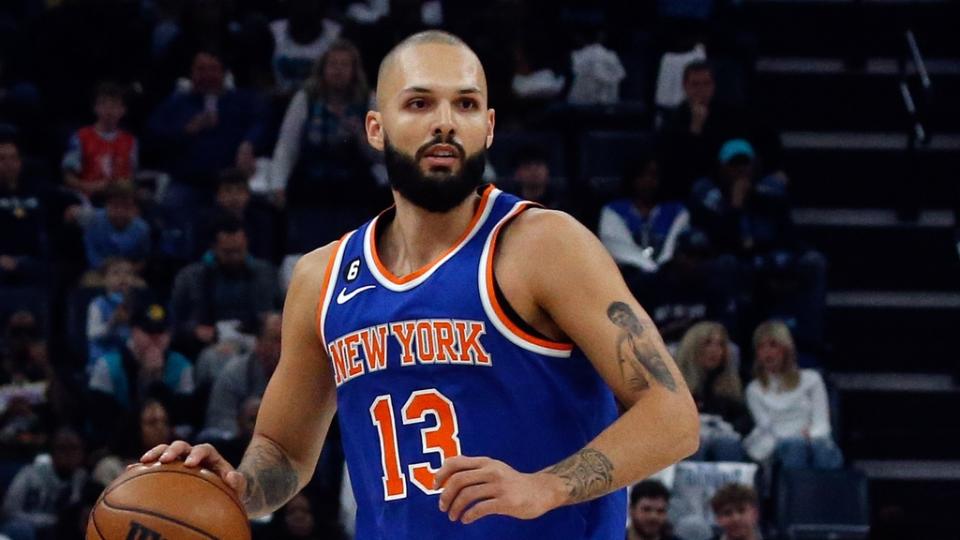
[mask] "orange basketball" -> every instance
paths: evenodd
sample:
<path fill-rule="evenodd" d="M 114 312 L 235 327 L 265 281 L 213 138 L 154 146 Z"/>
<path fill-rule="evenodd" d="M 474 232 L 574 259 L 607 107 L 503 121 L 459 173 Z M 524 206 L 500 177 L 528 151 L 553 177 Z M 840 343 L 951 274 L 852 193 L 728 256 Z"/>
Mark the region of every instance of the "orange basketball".
<path fill-rule="evenodd" d="M 86 533 L 86 540 L 249 540 L 251 536 L 248 519 L 242 505 L 233 492 L 214 472 L 200 468 L 187 468 L 181 460 L 168 464 L 139 465 L 125 472 L 106 488 L 91 512 Z"/>

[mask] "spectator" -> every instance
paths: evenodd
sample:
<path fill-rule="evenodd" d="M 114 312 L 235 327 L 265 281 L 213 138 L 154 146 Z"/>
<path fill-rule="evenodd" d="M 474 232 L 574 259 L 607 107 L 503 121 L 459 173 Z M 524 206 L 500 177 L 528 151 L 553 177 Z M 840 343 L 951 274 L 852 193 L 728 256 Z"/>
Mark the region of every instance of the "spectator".
<path fill-rule="evenodd" d="M 748 385 L 746 393 L 747 403 L 757 425 L 744 442 L 747 452 L 758 462 L 774 458 L 785 468 L 804 468 L 835 469 L 842 465 L 843 457 L 832 439 L 826 388 L 819 373 L 809 369 L 798 370 L 796 362 L 796 350 L 791 333 L 783 322 L 772 320 L 759 325 L 752 338 L 755 351 L 754 380 Z"/>
<path fill-rule="evenodd" d="M 341 34 L 341 25 L 333 20 L 324 17 L 324 3 L 320 0 L 292 0 L 287 3 L 287 17 L 270 23 L 270 29 L 274 37 L 273 65 L 278 89 L 289 96 L 301 86 L 310 74 L 311 68 Z"/>
<path fill-rule="evenodd" d="M 88 307 L 87 316 L 87 329 L 88 353 L 87 368 L 92 368 L 94 362 L 106 354 L 119 352 L 130 337 L 130 318 L 133 300 L 133 288 L 137 279 L 132 263 L 126 259 L 117 257 L 110 257 L 104 261 L 102 269 L 106 289 L 104 293 L 92 299 Z"/>
<path fill-rule="evenodd" d="M 31 312 L 20 311 L 12 314 L 6 330 L 6 340 L 0 373 L 0 445 L 7 456 L 29 459 L 47 444 L 49 431 L 57 422 L 56 415 L 67 401 L 63 387 L 50 362 L 46 343 L 43 339 L 35 318 Z"/>
<path fill-rule="evenodd" d="M 136 270 L 143 270 L 150 251 L 150 227 L 140 216 L 133 187 L 128 183 L 113 183 L 105 191 L 105 209 L 97 209 L 83 232 L 88 265 L 96 270 L 102 268 L 106 257 L 121 257 L 131 260 Z"/>
<path fill-rule="evenodd" d="M 62 162 L 66 185 L 97 203 L 108 183 L 118 181 L 132 181 L 136 172 L 138 161 L 138 148 L 136 138 L 128 132 L 119 128 L 120 123 L 126 113 L 124 91 L 120 86 L 109 83 L 103 83 L 96 90 L 94 109 L 96 120 L 94 124 L 80 129 L 72 135 Z"/>
<path fill-rule="evenodd" d="M 230 361 L 217 376 L 214 382 L 206 414 L 205 431 L 214 432 L 227 439 L 238 431 L 237 416 L 243 402 L 248 398 L 262 395 L 279 360 L 281 332 L 281 315 L 273 311 L 265 316 L 252 354 Z"/>
<path fill-rule="evenodd" d="M 502 185 L 504 190 L 515 194 L 523 199 L 538 203 L 549 209 L 560 209 L 565 206 L 562 200 L 562 195 L 553 183 L 547 155 L 542 148 L 532 145 L 519 148 L 513 157 L 513 176 Z"/>
<path fill-rule="evenodd" d="M 22 176 L 22 163 L 18 146 L 11 134 L 1 134 L 0 139 L 0 232 L 0 282 L 1 286 L 12 286 L 36 284 L 42 275 L 42 263 L 46 254 L 46 236 L 44 230 L 43 205 L 38 189 Z"/>
<path fill-rule="evenodd" d="M 3 512 L 6 519 L 13 519 L 28 523 L 33 527 L 38 540 L 54 540 L 56 526 L 60 515 L 71 505 L 79 502 L 88 476 L 83 467 L 84 459 L 84 442 L 73 428 L 61 427 L 53 435 L 50 447 L 50 454 L 38 456 L 34 463 L 21 469 L 14 478 L 4 498 Z"/>
<path fill-rule="evenodd" d="M 742 436 L 748 434 L 752 427 L 752 421 L 744 400 L 742 383 L 733 356 L 732 347 L 725 328 L 719 323 L 704 321 L 694 325 L 686 332 L 676 354 L 678 366 L 698 406 L 701 422 L 699 450 L 690 459 L 698 461 L 744 461 L 746 457 L 741 444 Z"/>
<path fill-rule="evenodd" d="M 217 341 L 217 337 L 228 338 L 230 333 L 242 333 L 243 328 L 255 328 L 259 317 L 280 304 L 277 270 L 269 263 L 249 255 L 246 234 L 238 220 L 227 217 L 216 226 L 212 248 L 200 260 L 185 267 L 176 275 L 173 288 L 171 309 L 176 328 L 176 339 L 182 349 L 194 357 L 203 348 Z"/>
<path fill-rule="evenodd" d="M 365 221 L 372 201 L 378 193 L 371 168 L 379 159 L 367 142 L 364 124 L 370 97 L 360 55 L 355 46 L 347 41 L 339 40 L 334 42 L 316 64 L 302 90 L 295 95 L 286 112 L 273 156 L 272 191 L 277 202 L 290 201 L 292 206 L 320 208 L 323 222 L 310 233 L 319 243 L 334 238 Z"/>
<path fill-rule="evenodd" d="M 629 524 L 625 540 L 681 540 L 671 533 L 671 528 L 668 522 L 668 513 L 670 494 L 669 490 L 658 480 L 644 480 L 631 488 L 630 493 Z"/>
<path fill-rule="evenodd" d="M 709 63 L 697 61 L 686 65 L 683 76 L 684 102 L 666 114 L 661 131 L 662 152 L 668 185 L 674 187 L 678 196 L 684 194 L 695 179 L 710 174 L 714 164 L 714 158 L 726 140 L 743 137 L 759 148 L 768 172 L 778 171 L 780 148 L 779 138 L 774 132 L 758 127 L 747 111 L 725 105 L 715 100 L 716 86 L 713 69 Z"/>
<path fill-rule="evenodd" d="M 168 203 L 173 206 L 195 206 L 211 200 L 213 192 L 212 181 L 221 170 L 234 165 L 250 174 L 255 168 L 255 152 L 262 139 L 265 105 L 260 97 L 250 92 L 226 87 L 225 68 L 221 55 L 209 50 L 201 50 L 193 58 L 189 91 L 176 91 L 158 106 L 150 118 L 148 128 L 156 143 L 170 161 L 169 171 L 174 181 L 168 188 Z"/>
<path fill-rule="evenodd" d="M 270 540 L 318 540 L 322 539 L 343 540 L 345 536 L 337 523 L 321 521 L 317 518 L 313 503 L 304 493 L 299 493 L 281 509 L 282 519 L 276 520 L 276 526 L 269 536 Z"/>
<path fill-rule="evenodd" d="M 711 499 L 711 506 L 721 532 L 711 540 L 762 540 L 758 527 L 759 516 L 758 507 L 758 500 L 755 490 L 750 486 L 730 483 L 720 488 Z"/>
<path fill-rule="evenodd" d="M 107 355 L 95 361 L 89 381 L 90 401 L 89 416 L 95 436 L 101 442 L 131 423 L 131 418 L 147 399 L 154 398 L 170 404 L 174 425 L 184 425 L 193 419 L 194 413 L 192 397 L 194 390 L 193 367 L 187 359 L 178 353 L 169 350 L 170 334 L 166 310 L 157 303 L 138 307 L 131 320 L 131 337 L 127 345 L 117 353 Z"/>
<path fill-rule="evenodd" d="M 85 540 L 87 527 L 89 522 L 89 516 L 106 486 L 94 481 L 90 481 L 85 483 L 78 501 L 69 505 L 59 517 L 55 536 L 56 540 Z"/>
<path fill-rule="evenodd" d="M 793 225 L 786 186 L 781 178 L 774 176 L 759 177 L 754 148 L 747 140 L 736 139 L 725 142 L 718 155 L 719 173 L 715 179 L 701 178 L 692 186 L 691 215 L 693 225 L 706 232 L 715 248 L 721 252 L 737 255 L 753 274 L 758 310 L 770 316 L 787 314 L 794 318 L 802 343 L 812 348 L 822 342 L 826 283 L 826 262 L 822 254 L 802 248 Z"/>
<path fill-rule="evenodd" d="M 215 445 L 227 461 L 231 463 L 242 460 L 243 455 L 252 438 L 261 401 L 260 396 L 254 395 L 243 400 L 238 409 L 234 413 L 237 430 L 224 439 L 213 437 Z M 202 433 L 197 437 L 203 441 L 206 436 L 216 435 L 212 432 Z"/>
<path fill-rule="evenodd" d="M 173 429 L 167 407 L 162 401 L 154 398 L 147 398 L 142 404 L 136 414 L 127 418 L 131 423 L 113 435 L 113 440 L 108 441 L 109 446 L 101 447 L 99 455 L 92 472 L 92 478 L 97 484 L 108 485 L 124 472 L 129 465 L 138 462 L 140 457 L 148 450 L 160 444 L 170 443 L 173 439 Z"/>
<path fill-rule="evenodd" d="M 215 225 L 226 216 L 234 218 L 241 222 L 249 243 L 249 251 L 253 256 L 270 261 L 274 261 L 279 253 L 276 247 L 279 243 L 276 222 L 276 211 L 260 197 L 252 194 L 246 176 L 237 169 L 229 169 L 221 173 L 217 188 L 214 207 L 201 222 L 197 241 L 204 249 L 212 243 Z"/>
<path fill-rule="evenodd" d="M 672 258 L 676 248 L 677 239 L 689 227 L 689 215 L 684 205 L 678 202 L 664 201 L 660 195 L 658 165 L 652 158 L 646 158 L 629 167 L 624 175 L 622 185 L 623 198 L 612 201 L 602 209 L 598 233 L 605 246 L 628 276 L 641 279 L 656 273 L 662 265 Z"/>

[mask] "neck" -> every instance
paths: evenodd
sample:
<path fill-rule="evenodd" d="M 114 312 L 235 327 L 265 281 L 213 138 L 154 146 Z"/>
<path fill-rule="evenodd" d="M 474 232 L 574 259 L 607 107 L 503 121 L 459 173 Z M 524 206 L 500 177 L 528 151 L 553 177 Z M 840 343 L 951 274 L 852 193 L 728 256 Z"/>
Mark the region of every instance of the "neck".
<path fill-rule="evenodd" d="M 654 206 L 652 202 L 645 199 L 637 198 L 633 200 L 634 207 L 643 215 L 647 215 L 651 211 Z"/>
<path fill-rule="evenodd" d="M 383 233 L 379 251 L 383 263 L 396 275 L 402 276 L 411 273 L 433 261 L 451 247 L 463 234 L 469 225 L 481 198 L 477 195 L 468 196 L 460 205 L 445 213 L 434 213 L 421 208 L 394 192 L 396 207 L 395 217 Z"/>
<path fill-rule="evenodd" d="M 662 534 L 658 533 L 654 535 L 646 535 L 632 527 L 628 531 L 628 540 L 662 540 Z"/>
<path fill-rule="evenodd" d="M 112 133 L 117 129 L 117 125 L 111 125 L 101 121 L 97 121 L 94 126 L 97 131 L 101 133 Z"/>

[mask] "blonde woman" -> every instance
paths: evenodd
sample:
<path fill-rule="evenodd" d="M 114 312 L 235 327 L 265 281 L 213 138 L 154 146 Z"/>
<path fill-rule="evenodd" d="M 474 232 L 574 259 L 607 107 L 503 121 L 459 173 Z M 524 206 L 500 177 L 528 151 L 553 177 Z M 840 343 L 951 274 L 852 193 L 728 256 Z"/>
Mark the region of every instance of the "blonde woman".
<path fill-rule="evenodd" d="M 727 330 L 719 323 L 706 321 L 695 324 L 685 334 L 676 353 L 678 365 L 697 404 L 701 420 L 701 442 L 699 451 L 690 458 L 699 461 L 744 461 L 746 457 L 741 442 L 742 434 L 749 433 L 752 423 L 749 412 L 745 406 L 742 383 L 733 360 Z"/>
<path fill-rule="evenodd" d="M 760 462 L 774 458 L 785 468 L 806 468 L 833 469 L 842 466 L 843 457 L 832 439 L 826 390 L 822 378 L 816 371 L 797 368 L 795 345 L 789 328 L 782 321 L 773 320 L 762 323 L 756 330 L 752 339 L 755 351 L 754 380 L 746 387 L 747 403 L 757 426 L 744 442 L 749 455 Z"/>

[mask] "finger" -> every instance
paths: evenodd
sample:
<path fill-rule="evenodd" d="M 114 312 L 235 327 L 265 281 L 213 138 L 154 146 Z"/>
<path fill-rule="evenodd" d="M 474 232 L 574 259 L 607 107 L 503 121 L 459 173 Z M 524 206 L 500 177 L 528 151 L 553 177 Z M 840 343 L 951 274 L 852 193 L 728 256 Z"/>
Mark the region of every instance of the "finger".
<path fill-rule="evenodd" d="M 149 463 L 154 461 L 158 459 L 161 454 L 169 447 L 165 444 L 161 444 L 156 446 L 145 453 L 140 459 L 141 463 Z"/>
<path fill-rule="evenodd" d="M 186 441 L 179 440 L 170 444 L 168 448 L 160 455 L 159 460 L 162 463 L 169 463 L 177 459 L 181 456 L 190 452 L 191 447 Z"/>
<path fill-rule="evenodd" d="M 452 474 L 460 471 L 479 468 L 489 461 L 489 458 L 480 457 L 456 456 L 445 460 L 442 466 L 435 476 L 435 489 L 443 486 Z"/>
<path fill-rule="evenodd" d="M 246 488 L 247 481 L 245 476 L 239 472 L 234 470 L 232 470 L 223 475 L 222 477 L 227 484 L 234 490 L 238 498 L 242 498 Z"/>
<path fill-rule="evenodd" d="M 499 488 L 496 484 L 487 483 L 483 484 L 469 486 L 461 490 L 456 498 L 450 507 L 448 514 L 450 521 L 456 521 L 460 519 L 465 509 L 480 501 L 492 499 L 497 496 Z"/>
<path fill-rule="evenodd" d="M 440 511 L 446 511 L 450 507 L 450 503 L 457 497 L 459 491 L 469 486 L 473 485 L 480 484 L 490 479 L 489 471 L 482 469 L 475 469 L 473 470 L 461 471 L 454 474 L 449 478 L 443 487 L 443 492 L 440 497 L 439 502 Z"/>
<path fill-rule="evenodd" d="M 462 516 L 461 521 L 464 524 L 469 524 L 485 516 L 497 514 L 501 514 L 500 503 L 499 499 L 490 499 L 481 501 L 469 508 Z"/>

